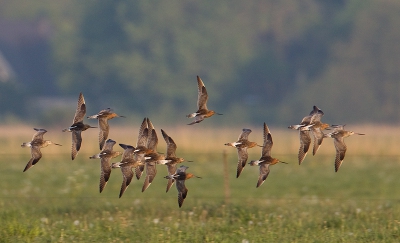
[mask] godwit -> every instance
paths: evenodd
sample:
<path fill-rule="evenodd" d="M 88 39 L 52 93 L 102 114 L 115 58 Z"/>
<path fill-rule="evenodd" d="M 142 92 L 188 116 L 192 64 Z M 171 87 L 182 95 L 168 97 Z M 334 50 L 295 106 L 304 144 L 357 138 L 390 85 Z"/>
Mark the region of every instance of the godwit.
<path fill-rule="evenodd" d="M 32 142 L 27 142 L 22 144 L 21 147 L 30 147 L 31 149 L 31 158 L 23 171 L 24 172 L 34 165 L 41 159 L 42 155 L 40 149 L 46 147 L 51 144 L 61 146 L 61 144 L 58 144 L 53 142 L 49 140 L 45 140 L 44 141 L 43 136 L 47 131 L 44 129 L 40 129 L 34 128 L 35 131 L 37 131 L 34 135 L 31 141 Z"/>
<path fill-rule="evenodd" d="M 311 111 L 309 115 L 303 118 L 300 124 L 296 125 L 292 125 L 287 128 L 299 130 L 300 146 L 298 156 L 299 165 L 302 163 L 306 156 L 309 149 L 311 143 L 311 139 L 309 131 L 311 130 L 313 131 L 313 135 L 315 139 L 314 143 L 313 154 L 315 154 L 322 142 L 323 137 L 322 128 L 326 126 L 320 122 L 321 117 L 324 115 L 323 111 L 318 108 L 317 106 L 313 106 L 313 110 Z"/>
<path fill-rule="evenodd" d="M 157 152 L 158 138 L 155 130 L 154 127 L 151 122 L 148 125 L 149 133 L 147 145 L 147 152 L 144 153 L 146 172 L 146 177 L 142 188 L 142 192 L 144 192 L 150 185 L 154 179 L 156 175 L 157 172 L 156 167 L 157 164 L 164 164 L 170 161 L 165 159 L 165 155 L 160 154 Z"/>
<path fill-rule="evenodd" d="M 184 162 L 184 160 L 185 159 L 176 157 L 176 152 L 177 146 L 173 139 L 163 130 L 161 129 L 162 134 L 165 141 L 167 145 L 167 154 L 165 159 L 171 161 L 167 163 L 166 163 L 169 176 L 170 175 L 172 175 L 176 173 L 176 168 L 177 164 Z M 171 186 L 174 184 L 175 180 L 172 178 L 168 180 L 167 185 L 166 192 L 168 192 Z"/>
<path fill-rule="evenodd" d="M 148 125 L 150 122 L 151 126 L 152 124 L 148 118 L 146 116 L 143 121 L 140 127 L 139 131 L 138 140 L 137 138 L 136 148 L 134 152 L 135 160 L 144 162 L 142 164 L 135 168 L 136 179 L 137 177 L 138 181 L 143 173 L 145 167 L 144 163 L 145 161 L 144 154 L 150 152 L 147 148 L 147 144 L 149 133 Z"/>
<path fill-rule="evenodd" d="M 196 123 L 198 123 L 202 121 L 206 118 L 208 118 L 214 115 L 214 114 L 221 115 L 223 115 L 212 110 L 208 110 L 207 107 L 208 94 L 203 82 L 199 76 L 197 76 L 198 88 L 198 98 L 197 102 L 198 110 L 194 113 L 187 115 L 188 118 L 193 118 L 194 116 L 195 120 L 194 121 L 188 124 L 188 125 L 192 125 Z"/>
<path fill-rule="evenodd" d="M 140 161 L 135 160 L 134 152 L 135 148 L 131 145 L 119 144 L 124 150 L 121 161 L 116 163 L 112 163 L 111 167 L 114 168 L 121 168 L 122 176 L 123 176 L 123 180 L 120 191 L 119 197 L 122 197 L 123 194 L 131 182 L 134 175 L 132 168 L 135 168 L 142 164 L 144 164 Z"/>
<path fill-rule="evenodd" d="M 239 177 L 246 164 L 248 158 L 248 154 L 247 149 L 250 148 L 257 146 L 257 142 L 250 142 L 248 139 L 249 134 L 253 131 L 249 129 L 244 128 L 239 136 L 238 140 L 236 142 L 230 143 L 225 143 L 226 146 L 229 146 L 237 148 L 238 157 L 237 172 L 237 178 Z"/>
<path fill-rule="evenodd" d="M 73 121 L 73 124 L 69 127 L 61 131 L 65 132 L 67 131 L 72 132 L 72 146 L 71 157 L 73 161 L 81 147 L 82 139 L 81 132 L 86 130 L 89 128 L 97 128 L 83 123 L 83 122 L 86 112 L 86 107 L 84 98 L 82 93 L 79 94 L 79 95 L 77 108 L 75 114 Z"/>
<path fill-rule="evenodd" d="M 170 180 L 171 179 L 177 180 L 176 181 L 176 186 L 178 193 L 178 203 L 179 207 L 181 207 L 187 195 L 188 191 L 188 190 L 185 185 L 185 180 L 187 180 L 194 177 L 198 178 L 202 178 L 189 173 L 186 173 L 186 169 L 190 168 L 188 167 L 183 165 L 179 167 L 174 174 L 166 176 L 165 178 Z"/>
<path fill-rule="evenodd" d="M 125 116 L 121 116 L 113 112 L 112 109 L 108 108 L 107 109 L 101 110 L 98 114 L 86 117 L 89 119 L 98 119 L 99 133 L 99 141 L 100 151 L 103 147 L 105 142 L 108 137 L 109 131 L 109 127 L 108 120 L 110 120 L 116 117 L 121 117 L 125 118 Z"/>
<path fill-rule="evenodd" d="M 269 167 L 276 164 L 280 162 L 283 163 L 287 163 L 279 160 L 280 159 L 272 158 L 271 155 L 271 150 L 273 145 L 272 136 L 269 129 L 265 123 L 264 124 L 264 142 L 262 150 L 262 155 L 260 159 L 258 160 L 254 160 L 248 163 L 252 166 L 259 165 L 260 174 L 259 177 L 257 184 L 257 188 L 262 185 L 268 176 L 270 172 L 270 168 Z"/>
<path fill-rule="evenodd" d="M 93 159 L 100 158 L 101 160 L 101 170 L 99 188 L 101 193 L 105 187 L 110 177 L 111 171 L 111 169 L 110 160 L 120 155 L 122 153 L 118 151 L 113 151 L 113 146 L 114 146 L 116 142 L 112 139 L 108 139 L 103 147 L 102 151 L 98 154 L 94 155 L 88 158 Z"/>
<path fill-rule="evenodd" d="M 355 134 L 360 135 L 366 135 L 361 133 L 356 133 L 352 131 L 348 131 L 344 130 L 344 125 L 334 125 L 331 127 L 334 127 L 334 131 L 324 135 L 328 137 L 334 138 L 334 145 L 336 150 L 335 165 L 335 172 L 337 172 L 341 165 L 344 159 L 347 148 L 346 144 L 344 142 L 344 138 L 348 137 Z"/>

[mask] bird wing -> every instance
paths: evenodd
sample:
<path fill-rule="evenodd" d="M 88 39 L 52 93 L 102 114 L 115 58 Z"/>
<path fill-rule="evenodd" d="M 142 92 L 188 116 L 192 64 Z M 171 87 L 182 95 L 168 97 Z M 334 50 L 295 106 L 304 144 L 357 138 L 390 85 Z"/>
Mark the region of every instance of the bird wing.
<path fill-rule="evenodd" d="M 299 131 L 300 139 L 300 146 L 298 156 L 299 163 L 300 165 L 303 161 L 309 149 L 311 142 L 311 138 L 308 130 L 301 130 Z"/>
<path fill-rule="evenodd" d="M 100 182 L 99 186 L 100 192 L 101 193 L 105 187 L 110 177 L 111 171 L 111 167 L 109 163 L 109 162 L 111 158 L 110 156 L 105 156 L 101 158 L 101 169 Z"/>
<path fill-rule="evenodd" d="M 322 143 L 324 137 L 324 133 L 322 132 L 321 128 L 317 127 L 318 128 L 312 127 L 311 128 L 314 139 L 313 152 L 313 154 L 314 156 L 320 147 Z"/>
<path fill-rule="evenodd" d="M 113 146 L 117 143 L 114 140 L 110 139 L 108 139 L 105 143 L 102 149 L 103 153 L 105 151 L 110 151 L 110 153 L 113 149 Z"/>
<path fill-rule="evenodd" d="M 256 188 L 257 187 L 258 187 L 262 185 L 268 176 L 270 171 L 269 166 L 271 165 L 267 163 L 260 163 L 259 165 L 259 169 L 260 173 L 259 178 L 257 184 Z"/>
<path fill-rule="evenodd" d="M 142 164 L 138 166 L 135 168 L 135 174 L 138 181 L 141 177 L 143 173 L 145 166 L 146 165 Z"/>
<path fill-rule="evenodd" d="M 109 128 L 108 119 L 105 117 L 98 118 L 99 130 L 99 143 L 100 149 L 101 151 L 103 147 L 105 142 L 108 137 L 109 132 Z"/>
<path fill-rule="evenodd" d="M 168 175 L 172 175 L 175 174 L 177 169 L 176 168 L 176 164 L 167 164 L 168 174 Z M 174 184 L 175 180 L 171 178 L 172 179 L 168 179 L 166 191 L 167 193 L 173 184 Z"/>
<path fill-rule="evenodd" d="M 80 150 L 82 141 L 81 132 L 80 130 L 73 130 L 72 133 L 72 150 L 71 152 L 72 160 L 74 160 L 76 156 L 77 155 L 79 150 Z"/>
<path fill-rule="evenodd" d="M 253 131 L 252 130 L 248 129 L 242 129 L 242 132 L 239 136 L 238 140 L 248 140 L 248 138 L 249 134 Z"/>
<path fill-rule="evenodd" d="M 133 146 L 124 144 L 118 144 L 124 149 L 124 153 L 123 151 L 121 162 L 125 162 L 132 161 L 134 158 L 134 152 L 135 148 Z"/>
<path fill-rule="evenodd" d="M 188 190 L 185 185 L 185 180 L 177 180 L 176 185 L 178 192 L 178 201 L 179 207 L 181 207 L 187 195 L 188 191 Z"/>
<path fill-rule="evenodd" d="M 245 166 L 247 161 L 248 157 L 247 147 L 245 147 L 239 148 L 241 147 L 237 148 L 238 156 L 237 173 L 237 178 L 239 177 Z"/>
<path fill-rule="evenodd" d="M 336 149 L 335 164 L 335 172 L 337 172 L 341 165 L 344 159 L 347 148 L 346 144 L 344 142 L 344 138 L 342 137 L 336 137 L 338 138 L 334 138 L 334 144 Z"/>
<path fill-rule="evenodd" d="M 148 132 L 147 118 L 144 118 L 144 119 L 139 129 L 139 133 L 137 142 L 136 147 L 143 146 L 144 148 L 147 144 Z"/>
<path fill-rule="evenodd" d="M 35 141 L 42 141 L 43 139 L 43 135 L 48 131 L 44 129 L 40 129 L 34 128 L 35 131 L 38 131 L 33 135 L 32 142 Z"/>
<path fill-rule="evenodd" d="M 40 147 L 36 146 L 32 146 L 31 149 L 31 158 L 27 164 L 24 170 L 23 170 L 24 172 L 29 169 L 29 168 L 33 166 L 41 159 L 42 155 L 41 150 L 40 152 Z"/>
<path fill-rule="evenodd" d="M 199 123 L 205 119 L 205 116 L 203 115 L 197 115 L 196 117 L 195 115 L 195 120 L 192 122 L 187 125 L 192 125 L 198 123 Z"/>
<path fill-rule="evenodd" d="M 78 100 L 77 108 L 74 116 L 73 123 L 74 124 L 78 122 L 82 122 L 85 116 L 86 112 L 86 107 L 84 98 L 82 93 L 80 93 Z"/>
<path fill-rule="evenodd" d="M 146 177 L 142 188 L 142 192 L 144 192 L 150 185 L 154 179 L 156 175 L 157 172 L 156 167 L 156 163 L 154 162 L 147 162 L 146 165 Z"/>
<path fill-rule="evenodd" d="M 187 172 L 186 171 L 189 167 L 182 165 L 176 170 L 175 174 L 183 173 Z"/>
<path fill-rule="evenodd" d="M 264 124 L 264 131 L 263 129 L 264 142 L 262 150 L 262 157 L 265 156 L 271 156 L 271 151 L 273 144 L 272 136 L 268 127 L 265 122 Z"/>
<path fill-rule="evenodd" d="M 309 115 L 311 116 L 318 115 L 322 117 L 324 115 L 323 111 L 316 106 L 314 104 L 313 109 L 310 113 Z"/>
<path fill-rule="evenodd" d="M 147 144 L 147 148 L 153 150 L 155 152 L 156 152 L 158 143 L 158 138 L 156 132 L 156 130 L 154 129 L 149 130 L 150 134 L 149 135 Z"/>
<path fill-rule="evenodd" d="M 177 146 L 173 139 L 169 136 L 166 133 L 162 128 L 161 130 L 162 134 L 165 141 L 167 145 L 167 156 L 165 157 L 176 157 L 175 151 L 176 153 Z"/>
<path fill-rule="evenodd" d="M 208 110 L 207 109 L 207 104 L 208 96 L 207 91 L 203 82 L 199 76 L 197 76 L 198 90 L 198 97 L 197 106 L 199 110 L 202 109 Z"/>
<path fill-rule="evenodd" d="M 122 165 L 121 170 L 123 176 L 123 180 L 120 191 L 119 197 L 122 197 L 123 194 L 131 182 L 134 175 L 133 171 L 131 166 L 123 166 Z"/>

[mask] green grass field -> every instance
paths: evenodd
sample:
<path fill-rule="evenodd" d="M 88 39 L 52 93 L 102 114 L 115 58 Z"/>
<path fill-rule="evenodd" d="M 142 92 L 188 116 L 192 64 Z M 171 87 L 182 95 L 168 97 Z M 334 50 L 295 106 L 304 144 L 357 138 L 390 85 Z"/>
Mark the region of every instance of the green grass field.
<path fill-rule="evenodd" d="M 20 143 L 31 140 L 34 130 L 22 126 L 14 135 L 7 134 L 8 128 L 2 128 L 0 170 L 0 242 L 312 242 L 400 242 L 400 179 L 400 162 L 397 147 L 400 133 L 397 128 L 383 127 L 379 133 L 372 127 L 357 127 L 357 132 L 366 132 L 367 136 L 354 136 L 346 139 L 348 150 L 345 160 L 338 173 L 334 173 L 334 153 L 333 141 L 326 139 L 317 155 L 308 154 L 301 167 L 297 163 L 298 132 L 270 128 L 275 142 L 271 155 L 289 163 L 272 165 L 270 175 L 260 188 L 255 188 L 258 176 L 258 167 L 246 166 L 240 177 L 236 178 L 236 150 L 222 145 L 236 140 L 241 129 L 201 130 L 195 126 L 190 134 L 186 126 L 182 132 L 177 128 L 165 129 L 178 145 L 177 155 L 195 161 L 183 163 L 190 167 L 189 171 L 201 177 L 192 179 L 186 182 L 189 192 L 182 208 L 178 207 L 176 188 L 172 187 L 169 193 L 165 193 L 166 181 L 163 177 L 167 174 L 165 166 L 159 165 L 157 178 L 145 192 L 141 192 L 143 181 L 134 179 L 122 198 L 118 198 L 122 177 L 119 169 L 113 170 L 110 181 L 101 195 L 98 188 L 100 169 L 100 160 L 89 160 L 89 156 L 97 152 L 97 131 L 84 132 L 82 150 L 75 161 L 70 161 L 70 134 L 59 133 L 59 129 L 50 129 L 45 138 L 62 143 L 63 147 L 49 147 L 42 149 L 43 157 L 38 164 L 26 172 L 22 172 L 30 156 L 29 149 L 19 147 Z M 109 136 L 119 142 L 135 145 L 137 130 L 113 129 Z M 250 139 L 262 143 L 261 126 L 253 129 Z M 250 159 L 259 159 L 261 148 L 254 148 L 250 150 Z M 223 151 L 227 153 L 228 169 L 228 178 L 224 177 Z M 159 151 L 165 152 L 165 143 L 159 135 Z M 121 150 L 117 144 L 115 150 Z"/>

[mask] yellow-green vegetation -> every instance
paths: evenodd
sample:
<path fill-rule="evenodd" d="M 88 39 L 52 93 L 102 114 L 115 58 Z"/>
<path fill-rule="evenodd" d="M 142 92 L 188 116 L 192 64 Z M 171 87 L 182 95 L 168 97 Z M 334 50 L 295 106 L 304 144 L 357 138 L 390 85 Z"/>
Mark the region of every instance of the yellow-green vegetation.
<path fill-rule="evenodd" d="M 271 154 L 290 164 L 272 165 L 270 175 L 260 188 L 256 188 L 259 167 L 246 166 L 240 177 L 236 178 L 236 150 L 222 145 L 237 139 L 241 128 L 235 129 L 201 130 L 199 126 L 188 128 L 164 128 L 178 145 L 177 155 L 193 161 L 183 163 L 190 167 L 188 171 L 202 177 L 191 179 L 186 182 L 189 192 L 182 208 L 178 207 L 176 188 L 172 187 L 169 193 L 165 193 L 166 181 L 163 177 L 167 172 L 165 166 L 158 165 L 158 175 L 150 187 L 142 194 L 143 177 L 140 181 L 134 179 L 122 198 L 118 198 L 122 177 L 119 169 L 113 170 L 108 184 L 101 195 L 98 188 L 100 169 L 100 160 L 89 160 L 89 156 L 97 152 L 97 130 L 84 132 L 82 150 L 75 161 L 70 160 L 70 134 L 62 133 L 59 128 L 49 129 L 46 138 L 62 143 L 62 147 L 55 146 L 42 149 L 43 157 L 37 164 L 26 172 L 22 172 L 30 156 L 29 149 L 19 147 L 20 143 L 30 140 L 34 132 L 31 127 L 21 127 L 12 132 L 10 128 L 1 127 L 0 192 L 0 242 L 252 242 L 398 242 L 400 238 L 399 176 L 400 166 L 399 155 L 396 151 L 398 129 L 394 127 L 348 126 L 348 128 L 368 135 L 347 138 L 348 152 L 340 170 L 335 174 L 333 164 L 335 152 L 332 141 L 327 139 L 314 157 L 309 153 L 301 166 L 297 164 L 298 135 L 296 131 L 270 128 L 275 142 Z M 135 145 L 137 130 L 133 128 L 112 128 L 109 136 L 119 143 L 128 143 Z M 261 127 L 253 129 L 250 139 L 262 143 Z M 249 149 L 249 160 L 260 158 L 260 147 Z M 227 153 L 228 177 L 224 179 L 223 152 Z M 165 143 L 159 135 L 159 152 L 165 152 Z M 225 187 L 226 183 L 230 186 L 228 193 Z M 115 150 L 123 150 L 116 144 Z"/>

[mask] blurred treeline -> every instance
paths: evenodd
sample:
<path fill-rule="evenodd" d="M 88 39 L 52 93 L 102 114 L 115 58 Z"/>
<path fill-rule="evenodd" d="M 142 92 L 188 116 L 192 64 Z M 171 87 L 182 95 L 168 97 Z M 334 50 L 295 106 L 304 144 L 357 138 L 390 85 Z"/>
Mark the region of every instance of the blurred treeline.
<path fill-rule="evenodd" d="M 17 74 L 13 82 L 0 82 L 0 121 L 5 122 L 9 119 L 54 123 L 62 119 L 71 121 L 79 91 L 83 91 L 88 107 L 88 113 L 97 113 L 100 109 L 111 107 L 118 113 L 141 120 L 144 115 L 170 124 L 190 122 L 185 115 L 195 111 L 197 95 L 196 75 L 202 77 L 210 96 L 208 107 L 225 115 L 205 121 L 210 124 L 257 124 L 264 122 L 287 125 L 297 122 L 311 111 L 313 104 L 325 110 L 325 121 L 333 123 L 395 123 L 400 121 L 400 28 L 400 0 L 246 0 L 215 1 L 211 0 L 90 0 L 86 1 L 76 0 L 0 0 L 1 19 L 29 21 L 46 20 L 50 25 L 50 34 L 42 53 L 33 57 L 45 63 L 45 69 L 36 70 L 47 75 L 44 79 L 39 75 L 33 81 L 27 82 Z M 7 55 L 7 46 L 0 44 L 0 51 Z"/>

